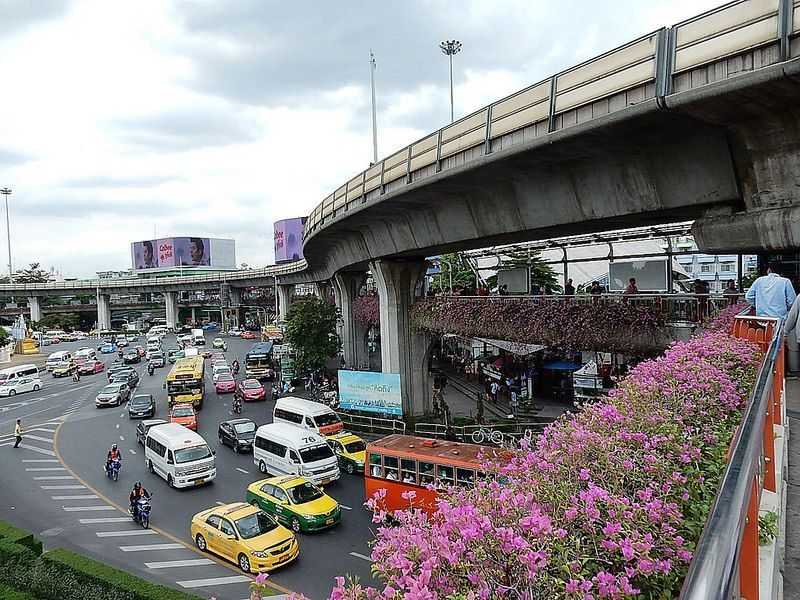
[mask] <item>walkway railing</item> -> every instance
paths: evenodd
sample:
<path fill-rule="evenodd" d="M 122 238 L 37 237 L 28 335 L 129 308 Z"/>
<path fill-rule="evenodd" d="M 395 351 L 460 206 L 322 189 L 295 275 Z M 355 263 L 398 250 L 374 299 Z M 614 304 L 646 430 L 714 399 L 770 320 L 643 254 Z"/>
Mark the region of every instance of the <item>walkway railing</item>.
<path fill-rule="evenodd" d="M 337 414 L 346 427 L 358 431 L 366 431 L 372 433 L 385 433 L 389 434 L 394 433 L 404 434 L 406 430 L 406 424 L 402 421 L 394 419 L 389 419 L 367 416 L 350 414 L 339 410 Z"/>
<path fill-rule="evenodd" d="M 453 426 L 449 428 L 443 424 L 435 423 L 416 423 L 414 430 L 415 435 L 442 438 L 447 437 L 449 432 L 459 441 L 465 442 L 494 444 L 499 445 L 505 442 L 517 441 L 521 438 L 531 438 L 542 431 L 556 419 L 550 418 L 542 418 L 535 421 L 482 425 Z"/>
<path fill-rule="evenodd" d="M 741 423 L 731 444 L 730 458 L 721 482 L 717 496 L 700 539 L 680 596 L 685 600 L 727 600 L 731 598 L 745 598 L 749 600 L 759 600 L 759 559 L 758 516 L 762 490 L 776 491 L 776 463 L 773 425 L 782 425 L 782 408 L 784 376 L 783 323 L 776 319 L 747 316 L 738 316 L 733 327 L 733 335 L 757 342 L 766 353 Z"/>

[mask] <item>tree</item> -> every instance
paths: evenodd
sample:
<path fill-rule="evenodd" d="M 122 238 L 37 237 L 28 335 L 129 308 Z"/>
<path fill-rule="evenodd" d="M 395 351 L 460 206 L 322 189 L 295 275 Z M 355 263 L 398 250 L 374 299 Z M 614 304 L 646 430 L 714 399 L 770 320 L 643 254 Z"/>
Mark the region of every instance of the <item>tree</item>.
<path fill-rule="evenodd" d="M 18 269 L 14 275 L 14 283 L 38 283 L 51 281 L 52 278 L 50 272 L 41 268 L 41 264 L 37 262 L 31 263 L 28 268 Z M 8 282 L 8 276 L 0 277 L 0 282 Z"/>
<path fill-rule="evenodd" d="M 297 368 L 301 371 L 307 371 L 319 369 L 324 367 L 328 359 L 333 358 L 340 351 L 340 342 L 336 332 L 338 314 L 335 305 L 311 295 L 297 300 L 290 307 L 287 315 L 286 332 L 286 338 L 295 350 Z"/>
<path fill-rule="evenodd" d="M 8 343 L 11 338 L 11 335 L 5 327 L 0 327 L 0 346 L 4 346 Z"/>
<path fill-rule="evenodd" d="M 430 288 L 436 291 L 450 290 L 451 286 L 455 288 L 459 286 L 464 287 L 474 286 L 476 281 L 476 275 L 462 255 L 458 253 L 451 253 L 442 255 L 434 260 L 440 265 L 440 275 L 433 278 Z"/>
<path fill-rule="evenodd" d="M 41 330 L 55 329 L 72 330 L 78 329 L 80 324 L 80 315 L 76 313 L 51 313 L 53 314 L 44 315 L 40 321 L 33 323 L 33 328 Z"/>
<path fill-rule="evenodd" d="M 530 284 L 532 289 L 537 286 L 541 289 L 543 293 L 560 293 L 563 287 L 558 282 L 558 276 L 551 266 L 543 261 L 538 251 L 529 251 L 518 250 L 510 253 L 502 258 L 497 270 L 507 270 L 522 267 L 530 267 Z M 497 283 L 497 274 L 486 279 L 490 289 L 496 287 Z"/>

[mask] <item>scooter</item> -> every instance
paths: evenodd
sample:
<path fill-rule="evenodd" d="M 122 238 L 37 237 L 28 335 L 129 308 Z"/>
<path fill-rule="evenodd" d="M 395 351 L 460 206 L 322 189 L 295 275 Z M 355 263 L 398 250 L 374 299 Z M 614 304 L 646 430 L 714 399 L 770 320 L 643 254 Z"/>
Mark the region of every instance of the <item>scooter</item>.
<path fill-rule="evenodd" d="M 149 528 L 151 509 L 152 509 L 151 500 L 152 496 L 149 497 L 145 496 L 137 499 L 137 513 L 134 517 L 133 508 L 129 508 L 129 512 L 136 523 L 140 524 L 145 529 Z"/>
<path fill-rule="evenodd" d="M 119 472 L 121 468 L 121 459 L 113 459 L 106 467 L 106 473 L 108 478 L 114 480 L 112 481 L 117 481 L 118 479 Z"/>
<path fill-rule="evenodd" d="M 242 400 L 235 396 L 232 402 L 232 412 L 235 414 L 241 414 L 242 412 Z"/>
<path fill-rule="evenodd" d="M 147 369 L 149 377 L 150 375 L 151 377 L 154 373 L 154 365 L 151 363 L 149 363 Z"/>

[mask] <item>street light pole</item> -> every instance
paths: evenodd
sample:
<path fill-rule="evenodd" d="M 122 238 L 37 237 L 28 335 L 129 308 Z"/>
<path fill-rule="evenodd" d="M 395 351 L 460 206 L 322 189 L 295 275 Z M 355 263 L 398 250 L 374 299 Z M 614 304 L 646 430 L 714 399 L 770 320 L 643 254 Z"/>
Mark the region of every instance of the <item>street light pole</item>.
<path fill-rule="evenodd" d="M 11 256 L 10 229 L 9 206 L 8 201 L 8 197 L 12 194 L 12 190 L 7 187 L 0 189 L 0 192 L 5 196 L 5 203 L 7 227 L 8 259 L 9 279 L 9 283 L 13 283 L 12 259 Z"/>
<path fill-rule="evenodd" d="M 451 121 L 451 124 L 454 120 L 454 110 L 453 87 L 453 55 L 457 54 L 462 49 L 462 43 L 457 40 L 447 40 L 440 43 L 439 47 L 444 54 L 448 56 L 449 60 L 450 88 Z"/>
<path fill-rule="evenodd" d="M 377 135 L 376 112 L 375 80 L 374 76 L 376 68 L 376 61 L 374 55 L 370 49 L 370 67 L 371 89 L 372 112 L 373 159 L 372 164 L 377 164 L 377 159 L 378 155 L 377 148 Z"/>

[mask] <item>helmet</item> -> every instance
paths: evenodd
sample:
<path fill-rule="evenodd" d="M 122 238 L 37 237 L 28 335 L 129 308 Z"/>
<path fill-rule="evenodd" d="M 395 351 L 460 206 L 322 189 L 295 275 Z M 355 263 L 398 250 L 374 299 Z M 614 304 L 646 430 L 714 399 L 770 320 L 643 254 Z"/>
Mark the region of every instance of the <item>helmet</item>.
<path fill-rule="evenodd" d="M 134 485 L 134 489 L 138 490 L 139 489 L 140 489 L 142 484 L 140 484 L 142 483 L 137 481 Z"/>
<path fill-rule="evenodd" d="M 113 450 L 117 450 L 117 445 L 118 444 L 114 443 L 111 448 Z"/>

